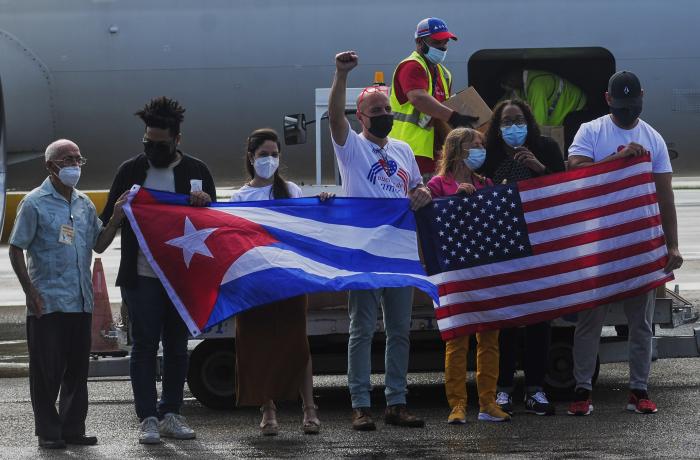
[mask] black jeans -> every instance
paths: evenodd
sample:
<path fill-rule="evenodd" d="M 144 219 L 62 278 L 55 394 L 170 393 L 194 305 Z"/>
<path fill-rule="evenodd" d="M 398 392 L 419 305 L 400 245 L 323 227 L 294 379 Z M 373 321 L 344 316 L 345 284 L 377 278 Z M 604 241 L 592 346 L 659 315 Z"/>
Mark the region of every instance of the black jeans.
<path fill-rule="evenodd" d="M 183 390 L 188 368 L 187 346 L 189 337 L 188 329 L 170 300 L 160 280 L 156 278 L 138 276 L 136 285 L 132 287 L 122 288 L 122 297 L 126 301 L 129 313 L 130 331 L 133 343 L 130 358 L 130 373 L 136 411 L 139 421 L 155 415 L 160 418 L 167 413 L 179 413 L 183 400 Z M 163 347 L 163 361 L 162 394 L 159 402 L 157 402 L 156 376 L 157 353 L 161 339 Z"/>
<path fill-rule="evenodd" d="M 88 313 L 68 313 L 57 312 L 44 315 L 39 319 L 33 316 L 27 316 L 27 339 L 29 355 L 29 376 L 31 400 L 35 423 L 35 435 L 48 439 L 55 440 L 84 435 L 88 404 L 87 380 L 89 368 L 89 356 L 91 344 L 91 323 L 92 315 Z M 56 411 L 56 400 L 59 396 L 59 409 Z"/>
<path fill-rule="evenodd" d="M 543 322 L 519 328 L 501 329 L 499 336 L 499 346 L 500 350 L 499 367 L 498 391 L 512 392 L 514 388 L 514 376 L 518 356 L 520 349 L 520 333 L 524 334 L 524 347 L 522 347 L 522 362 L 525 375 L 525 386 L 527 392 L 542 391 L 548 366 L 548 354 L 551 337 L 551 327 L 549 322 Z"/>

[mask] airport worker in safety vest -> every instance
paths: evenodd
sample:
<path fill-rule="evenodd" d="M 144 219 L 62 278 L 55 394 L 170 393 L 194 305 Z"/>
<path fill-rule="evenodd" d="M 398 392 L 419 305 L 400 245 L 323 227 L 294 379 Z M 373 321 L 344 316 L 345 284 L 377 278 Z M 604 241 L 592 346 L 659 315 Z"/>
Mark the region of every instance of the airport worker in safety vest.
<path fill-rule="evenodd" d="M 567 80 L 551 72 L 538 70 L 523 70 L 519 69 L 509 73 L 502 79 L 501 86 L 505 91 L 504 99 L 520 99 L 526 101 L 530 106 L 537 123 L 542 126 L 562 126 L 565 118 L 571 112 L 583 110 L 586 105 L 586 96 L 580 88 Z"/>
<path fill-rule="evenodd" d="M 429 176 L 434 173 L 437 157 L 442 146 L 436 136 L 436 123 L 446 122 L 453 127 L 462 126 L 470 127 L 478 118 L 456 112 L 442 103 L 450 97 L 451 81 L 451 74 L 442 64 L 445 59 L 450 40 L 457 40 L 456 36 L 449 31 L 444 21 L 437 18 L 425 18 L 418 23 L 415 34 L 416 50 L 398 64 L 393 76 L 390 95 L 391 107 L 394 114 L 394 124 L 389 136 L 408 143 L 412 149 L 422 175 Z"/>

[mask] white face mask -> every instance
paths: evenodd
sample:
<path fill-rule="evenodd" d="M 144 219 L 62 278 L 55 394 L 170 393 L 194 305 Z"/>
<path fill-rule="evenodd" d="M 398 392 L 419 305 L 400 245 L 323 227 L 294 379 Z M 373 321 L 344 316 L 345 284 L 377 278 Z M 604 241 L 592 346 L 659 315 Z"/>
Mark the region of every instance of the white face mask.
<path fill-rule="evenodd" d="M 264 179 L 268 179 L 273 176 L 279 165 L 279 157 L 265 156 L 267 157 L 261 157 L 256 159 L 254 163 L 254 167 L 256 174 L 260 177 Z"/>
<path fill-rule="evenodd" d="M 58 177 L 61 182 L 68 187 L 74 188 L 77 184 L 80 178 L 81 172 L 81 168 L 78 166 L 70 166 L 64 167 L 59 169 Z"/>

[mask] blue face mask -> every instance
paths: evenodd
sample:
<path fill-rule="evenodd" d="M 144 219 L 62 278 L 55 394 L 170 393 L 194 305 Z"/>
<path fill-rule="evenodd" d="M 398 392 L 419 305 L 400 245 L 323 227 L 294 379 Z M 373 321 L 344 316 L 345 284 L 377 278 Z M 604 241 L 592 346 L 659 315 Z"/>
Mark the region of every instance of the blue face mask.
<path fill-rule="evenodd" d="M 465 164 L 473 171 L 481 167 L 485 160 L 486 154 L 486 150 L 483 148 L 470 148 L 468 157 L 464 159 Z"/>
<path fill-rule="evenodd" d="M 434 64 L 441 64 L 445 60 L 447 52 L 446 50 L 442 50 L 432 47 L 428 46 L 428 51 L 425 53 L 425 57 Z"/>
<path fill-rule="evenodd" d="M 514 147 L 519 147 L 523 145 L 527 137 L 528 130 L 526 123 L 521 125 L 513 125 L 506 127 L 500 127 L 503 139 L 509 146 Z"/>

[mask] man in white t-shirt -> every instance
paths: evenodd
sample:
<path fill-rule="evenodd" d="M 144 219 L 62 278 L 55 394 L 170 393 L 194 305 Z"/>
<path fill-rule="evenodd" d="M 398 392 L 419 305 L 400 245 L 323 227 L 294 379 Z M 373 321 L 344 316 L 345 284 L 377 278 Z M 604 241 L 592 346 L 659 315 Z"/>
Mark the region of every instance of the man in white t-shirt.
<path fill-rule="evenodd" d="M 636 75 L 627 71 L 619 71 L 610 78 L 605 97 L 612 113 L 582 125 L 577 133 L 569 150 L 569 169 L 574 169 L 629 156 L 650 154 L 660 214 L 668 252 L 667 272 L 680 268 L 683 261 L 678 248 L 677 223 L 672 184 L 672 170 L 666 145 L 661 135 L 648 124 L 639 118 L 642 111 L 643 93 L 640 82 Z M 648 397 L 647 386 L 652 354 L 652 324 L 655 305 L 655 289 L 646 293 L 624 300 L 624 309 L 628 320 L 629 342 L 630 391 L 627 409 L 639 413 L 653 413 L 657 411 L 655 403 Z M 601 331 L 608 306 L 604 305 L 591 310 L 579 312 L 574 338 L 574 376 L 576 380 L 575 401 L 570 405 L 568 413 L 572 415 L 588 415 L 593 409 L 591 396 L 592 386 L 591 381 L 595 369 Z"/>
<path fill-rule="evenodd" d="M 431 202 L 431 194 L 422 183 L 420 172 L 411 148 L 404 142 L 387 137 L 392 127 L 393 117 L 390 102 L 385 88 L 371 87 L 364 90 L 357 100 L 357 117 L 362 125 L 362 134 L 353 132 L 345 115 L 345 97 L 348 73 L 358 64 L 357 54 L 351 50 L 336 55 L 336 72 L 329 100 L 329 121 L 334 148 L 338 161 L 345 195 L 351 197 L 396 198 L 408 198 L 414 210 Z M 424 427 L 424 421 L 406 410 L 406 381 L 409 353 L 409 337 L 412 307 L 413 287 L 353 291 L 349 293 L 350 334 L 348 346 L 348 382 L 353 407 L 352 422 L 353 429 L 364 431 L 377 429 L 369 411 L 370 403 L 371 344 L 376 325 L 378 307 L 382 305 L 386 339 L 385 364 L 385 392 L 387 407 L 384 416 L 385 423 L 399 426 Z"/>

